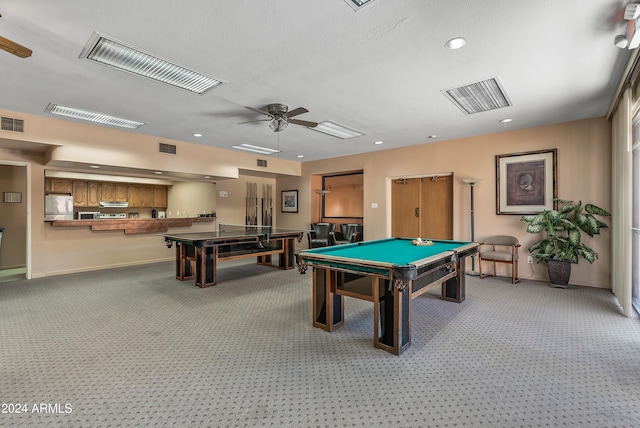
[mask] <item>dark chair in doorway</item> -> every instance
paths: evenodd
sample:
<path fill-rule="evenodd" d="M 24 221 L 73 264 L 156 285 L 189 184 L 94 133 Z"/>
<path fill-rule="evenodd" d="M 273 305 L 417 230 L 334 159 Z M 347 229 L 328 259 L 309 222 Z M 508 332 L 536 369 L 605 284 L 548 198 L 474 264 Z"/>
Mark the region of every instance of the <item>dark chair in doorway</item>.
<path fill-rule="evenodd" d="M 311 225 L 312 229 L 308 232 L 309 248 L 316 248 L 329 246 L 336 245 L 335 234 L 335 223 L 312 223 Z"/>
<path fill-rule="evenodd" d="M 340 224 L 340 231 L 335 233 L 336 242 L 338 245 L 363 241 L 363 224 L 358 224 L 349 223 L 345 224 Z"/>

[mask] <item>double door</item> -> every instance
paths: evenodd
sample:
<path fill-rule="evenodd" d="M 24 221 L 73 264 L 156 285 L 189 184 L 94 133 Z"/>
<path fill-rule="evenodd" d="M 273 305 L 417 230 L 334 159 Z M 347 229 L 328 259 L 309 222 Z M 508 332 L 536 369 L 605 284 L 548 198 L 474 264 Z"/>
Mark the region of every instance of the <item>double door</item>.
<path fill-rule="evenodd" d="M 429 239 L 453 239 L 453 175 L 433 176 L 405 179 L 393 179 L 392 184 L 392 237 L 419 237 Z"/>

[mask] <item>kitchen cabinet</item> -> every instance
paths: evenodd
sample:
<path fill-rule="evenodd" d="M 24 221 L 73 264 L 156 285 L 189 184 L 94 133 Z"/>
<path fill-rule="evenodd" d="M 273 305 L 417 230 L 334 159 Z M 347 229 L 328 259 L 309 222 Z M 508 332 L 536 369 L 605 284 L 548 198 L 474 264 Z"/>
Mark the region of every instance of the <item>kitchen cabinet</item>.
<path fill-rule="evenodd" d="M 101 200 L 107 202 L 128 202 L 129 194 L 129 185 L 125 183 L 101 182 Z"/>
<path fill-rule="evenodd" d="M 168 199 L 167 192 L 167 186 L 146 184 L 95 181 L 91 180 L 76 180 L 45 177 L 45 193 L 52 193 L 71 194 L 74 198 L 74 207 L 99 207 L 101 201 L 108 202 L 128 202 L 130 208 L 166 208 Z"/>
<path fill-rule="evenodd" d="M 138 184 L 129 184 L 129 207 L 134 208 L 154 208 L 154 186 L 150 185 Z M 166 200 L 166 196 L 164 199 Z"/>
<path fill-rule="evenodd" d="M 87 207 L 98 207 L 100 203 L 101 199 L 101 187 L 100 182 L 94 181 L 88 181 L 87 186 Z"/>
<path fill-rule="evenodd" d="M 142 200 L 142 185 L 138 184 L 129 184 L 129 208 L 139 208 L 143 207 Z"/>
<path fill-rule="evenodd" d="M 128 202 L 129 198 L 129 185 L 126 183 L 116 183 L 115 186 L 115 202 Z"/>
<path fill-rule="evenodd" d="M 167 188 L 166 186 L 153 186 L 153 204 L 155 208 L 166 208 L 168 203 Z"/>
<path fill-rule="evenodd" d="M 72 179 L 50 178 L 49 181 L 49 187 L 48 192 L 53 193 L 57 193 L 72 194 Z"/>
<path fill-rule="evenodd" d="M 73 203 L 75 207 L 88 207 L 88 192 L 87 181 L 83 180 L 82 181 L 76 180 L 72 180 L 72 187 Z"/>
<path fill-rule="evenodd" d="M 142 206 L 148 208 L 153 208 L 154 204 L 154 186 L 150 185 L 143 185 L 142 188 Z"/>

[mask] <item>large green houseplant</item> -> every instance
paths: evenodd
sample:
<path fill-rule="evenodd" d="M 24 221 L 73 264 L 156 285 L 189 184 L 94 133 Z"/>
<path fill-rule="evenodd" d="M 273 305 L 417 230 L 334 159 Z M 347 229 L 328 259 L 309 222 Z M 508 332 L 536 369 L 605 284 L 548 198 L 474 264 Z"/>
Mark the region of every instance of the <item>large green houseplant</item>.
<path fill-rule="evenodd" d="M 609 212 L 593 204 L 583 204 L 581 200 L 577 203 L 568 200 L 556 199 L 560 206 L 557 210 L 545 210 L 539 214 L 522 216 L 522 220 L 528 223 L 526 232 L 534 234 L 543 233 L 543 239 L 530 246 L 528 250 L 534 258 L 538 259 L 538 263 L 544 260 L 547 264 L 551 285 L 555 286 L 566 287 L 569 281 L 571 270 L 571 264 L 577 264 L 580 257 L 592 264 L 598 257 L 598 253 L 588 246 L 582 240 L 582 232 L 592 237 L 600 233 L 601 229 L 609 227 L 595 216 L 607 217 L 612 216 Z"/>

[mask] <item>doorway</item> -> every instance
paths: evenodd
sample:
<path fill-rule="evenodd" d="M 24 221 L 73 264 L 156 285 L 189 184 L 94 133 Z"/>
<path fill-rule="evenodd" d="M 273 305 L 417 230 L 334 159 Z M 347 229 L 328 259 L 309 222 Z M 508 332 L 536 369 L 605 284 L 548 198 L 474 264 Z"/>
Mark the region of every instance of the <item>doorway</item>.
<path fill-rule="evenodd" d="M 392 237 L 419 237 L 431 239 L 453 239 L 453 174 L 436 175 L 412 178 L 393 179 L 391 185 L 391 197 Z"/>
<path fill-rule="evenodd" d="M 27 279 L 31 278 L 30 261 L 30 244 L 29 240 L 31 228 L 30 177 L 30 164 L 22 162 L 0 161 L 0 194 L 3 198 L 0 202 L 3 206 L 0 212 L 0 226 L 5 229 L 2 233 L 2 240 L 0 244 L 0 282 L 10 281 L 18 279 Z"/>

